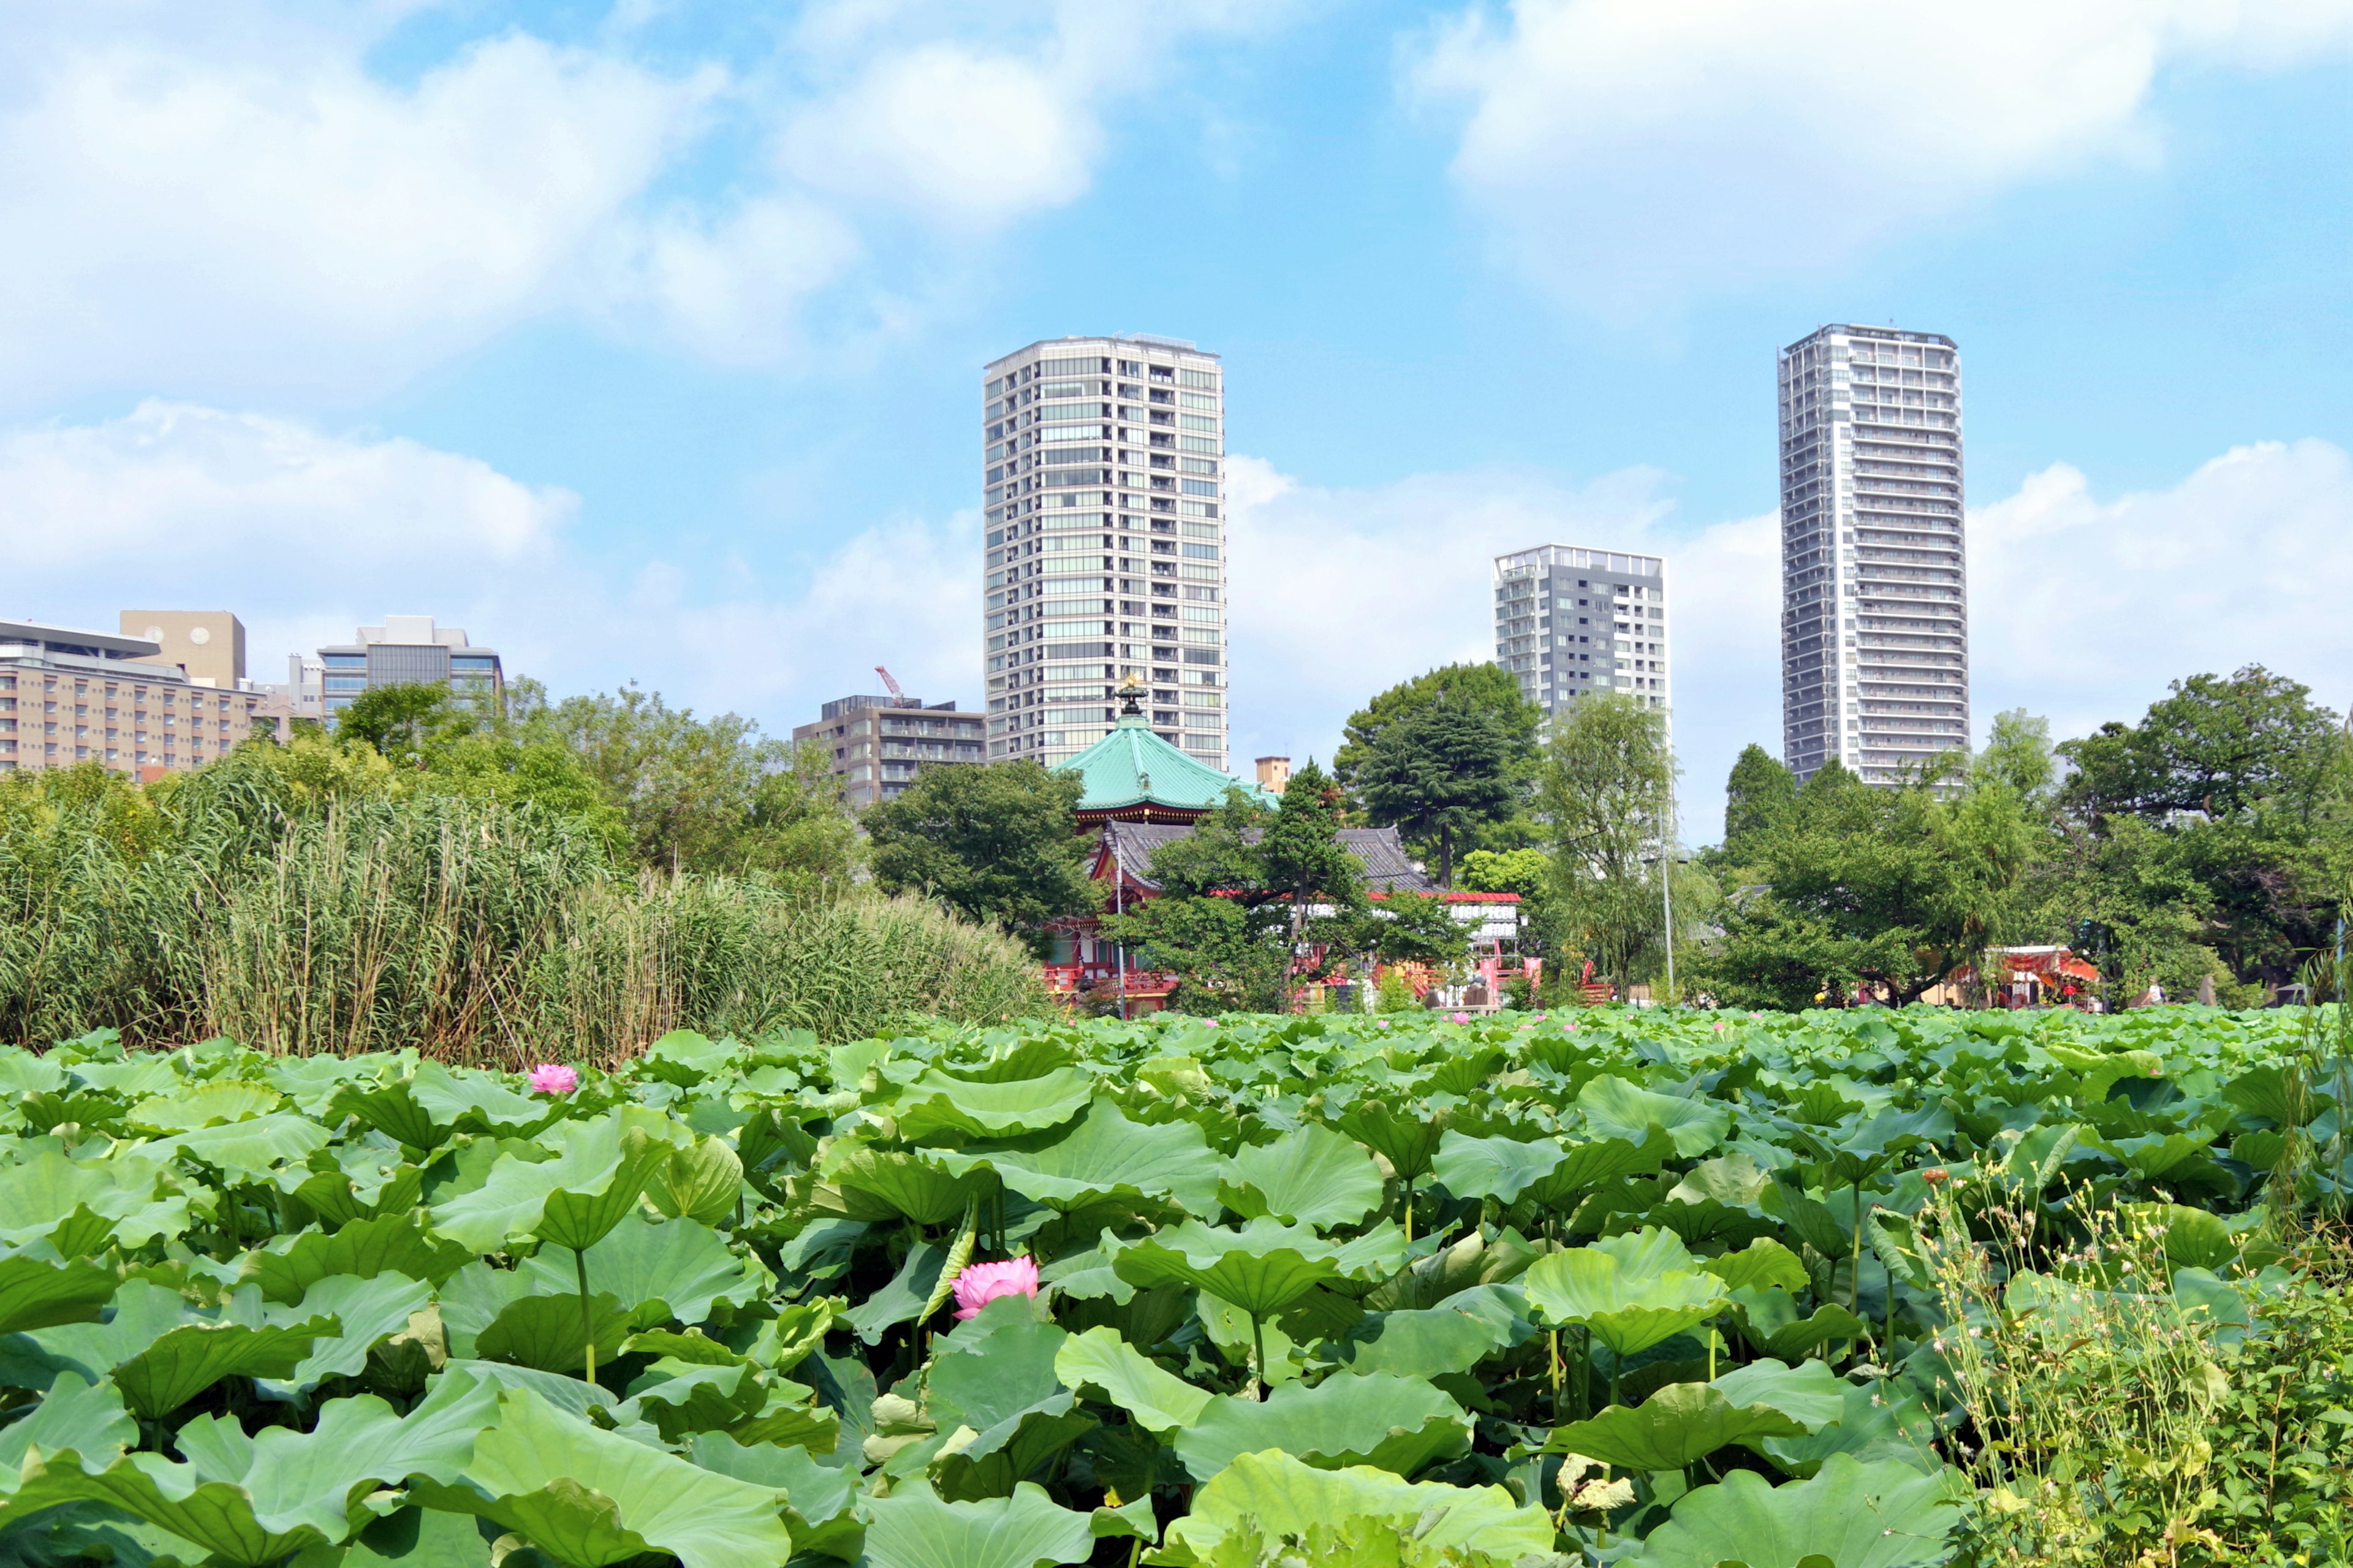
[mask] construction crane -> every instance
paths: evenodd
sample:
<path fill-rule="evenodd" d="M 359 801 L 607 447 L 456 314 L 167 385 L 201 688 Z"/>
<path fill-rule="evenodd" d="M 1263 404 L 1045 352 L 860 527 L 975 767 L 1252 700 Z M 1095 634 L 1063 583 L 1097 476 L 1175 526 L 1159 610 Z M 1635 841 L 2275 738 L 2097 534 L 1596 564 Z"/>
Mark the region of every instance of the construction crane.
<path fill-rule="evenodd" d="M 906 706 L 907 700 L 900 685 L 884 667 L 877 666 L 875 669 L 893 700 L 901 706 Z"/>

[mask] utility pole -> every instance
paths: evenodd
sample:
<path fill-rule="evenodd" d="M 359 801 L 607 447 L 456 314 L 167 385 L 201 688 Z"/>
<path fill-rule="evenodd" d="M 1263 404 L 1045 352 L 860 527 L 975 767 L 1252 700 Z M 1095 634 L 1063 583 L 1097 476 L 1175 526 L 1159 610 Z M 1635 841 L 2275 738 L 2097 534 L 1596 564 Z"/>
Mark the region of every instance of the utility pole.
<path fill-rule="evenodd" d="M 1661 825 L 1661 851 L 1662 913 L 1665 951 L 1665 991 L 1671 999 L 1675 994 L 1675 939 L 1672 897 L 1672 874 L 1673 854 L 1674 800 L 1671 779 L 1666 793 L 1666 804 Z"/>

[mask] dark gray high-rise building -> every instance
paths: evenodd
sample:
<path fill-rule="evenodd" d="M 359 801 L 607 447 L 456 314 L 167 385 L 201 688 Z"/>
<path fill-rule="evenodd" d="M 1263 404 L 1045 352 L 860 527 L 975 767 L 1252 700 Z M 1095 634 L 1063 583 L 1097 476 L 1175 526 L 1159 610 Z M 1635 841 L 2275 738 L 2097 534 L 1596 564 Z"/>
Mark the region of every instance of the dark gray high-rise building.
<path fill-rule="evenodd" d="M 1672 690 L 1666 605 L 1666 564 L 1662 557 L 1548 543 L 1493 558 L 1496 663 L 1514 675 L 1524 695 L 1554 717 L 1591 691 L 1616 691 L 1654 710 L 1672 710 Z"/>
<path fill-rule="evenodd" d="M 1833 324 L 1786 348 L 1778 356 L 1783 603 L 1784 761 L 1803 781 L 1833 757 L 1869 783 L 1892 784 L 1944 752 L 1968 748 L 1970 734 L 1960 386 L 1957 346 L 1942 334 Z"/>

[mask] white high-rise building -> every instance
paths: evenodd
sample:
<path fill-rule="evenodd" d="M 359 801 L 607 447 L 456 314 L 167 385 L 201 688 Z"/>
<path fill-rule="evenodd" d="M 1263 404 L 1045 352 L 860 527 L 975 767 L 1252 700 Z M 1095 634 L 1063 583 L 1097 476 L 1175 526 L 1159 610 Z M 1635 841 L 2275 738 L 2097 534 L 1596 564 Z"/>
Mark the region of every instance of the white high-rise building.
<path fill-rule="evenodd" d="M 1123 684 L 1135 685 L 1155 731 L 1219 771 L 1227 768 L 1229 709 L 1221 362 L 1186 341 L 1134 334 L 1038 342 L 988 364 L 984 373 L 984 657 L 989 759 L 1029 758 L 1049 765 L 1073 757 L 1113 730 Z"/>
<path fill-rule="evenodd" d="M 1662 711 L 1672 709 L 1665 561 L 1655 556 L 1547 544 L 1493 558 L 1496 663 L 1514 674 L 1524 696 L 1556 716 L 1589 691 L 1617 691 Z"/>
<path fill-rule="evenodd" d="M 1783 599 L 1784 759 L 1802 781 L 1834 758 L 1869 783 L 1893 784 L 1942 752 L 1968 747 L 1969 718 L 1961 406 L 1957 346 L 1943 335 L 1851 325 L 1825 326 L 1778 354 Z"/>

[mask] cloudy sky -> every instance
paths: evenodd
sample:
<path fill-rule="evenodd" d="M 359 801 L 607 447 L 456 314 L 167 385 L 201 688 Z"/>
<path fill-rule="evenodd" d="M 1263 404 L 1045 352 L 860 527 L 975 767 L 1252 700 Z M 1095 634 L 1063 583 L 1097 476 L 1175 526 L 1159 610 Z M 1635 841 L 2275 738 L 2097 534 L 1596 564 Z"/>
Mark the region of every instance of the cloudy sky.
<path fill-rule="evenodd" d="M 1135 331 L 1193 338 L 1226 358 L 1233 473 L 1236 754 L 1329 755 L 1341 720 L 1371 691 L 1442 660 L 1486 655 L 1491 554 L 1546 541 L 1666 552 L 1677 588 L 1677 726 L 1693 837 L 1718 830 L 1722 777 L 1741 744 L 1778 742 L 1773 351 L 1826 321 L 1890 322 L 1951 334 L 1963 348 L 1977 721 L 2021 704 L 2068 733 L 2138 712 L 2175 677 L 2259 661 L 2353 700 L 2353 0 L 1525 0 L 1507 5 L 1261 0 L 565 4 L 19 2 L 0 83 L 0 613 L 107 627 L 124 605 L 232 608 L 248 624 L 255 676 L 390 611 L 460 623 L 561 694 L 638 681 L 699 710 L 735 709 L 780 731 L 887 666 L 927 700 L 977 700 L 978 367 L 1039 337 Z"/>

